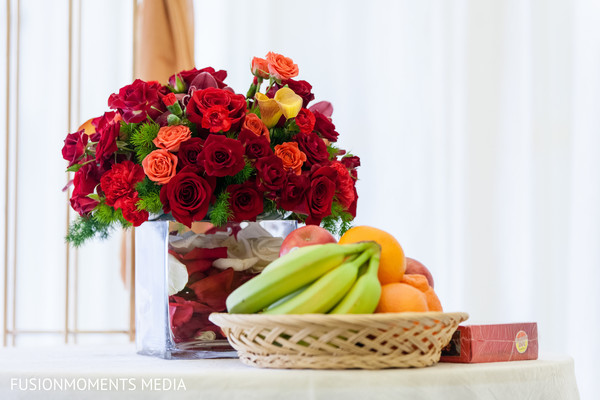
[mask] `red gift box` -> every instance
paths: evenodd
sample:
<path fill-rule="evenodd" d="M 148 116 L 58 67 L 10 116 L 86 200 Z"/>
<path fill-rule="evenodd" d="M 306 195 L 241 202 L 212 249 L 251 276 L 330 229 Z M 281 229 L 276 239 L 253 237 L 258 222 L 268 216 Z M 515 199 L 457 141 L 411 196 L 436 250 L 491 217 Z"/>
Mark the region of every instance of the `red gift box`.
<path fill-rule="evenodd" d="M 442 351 L 440 362 L 473 363 L 525 360 L 534 360 L 538 358 L 538 344 L 537 323 L 513 323 L 507 324 L 472 325 L 459 326 L 448 345 Z"/>

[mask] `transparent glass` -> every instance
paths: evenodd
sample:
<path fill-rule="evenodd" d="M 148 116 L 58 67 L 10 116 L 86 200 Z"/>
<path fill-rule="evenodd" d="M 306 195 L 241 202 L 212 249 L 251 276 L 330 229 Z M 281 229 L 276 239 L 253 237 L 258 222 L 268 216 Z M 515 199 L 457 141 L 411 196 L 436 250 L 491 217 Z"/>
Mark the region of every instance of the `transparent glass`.
<path fill-rule="evenodd" d="M 225 312 L 225 298 L 230 292 L 257 273 L 278 255 L 281 243 L 286 236 L 297 227 L 297 221 L 279 220 L 264 220 L 256 222 L 231 223 L 218 229 L 205 222 L 194 223 L 191 230 L 169 221 L 149 221 L 136 228 L 135 242 L 136 270 L 135 276 L 136 324 L 136 345 L 138 353 L 165 358 L 227 358 L 238 357 L 218 328 L 207 319 L 210 312 Z"/>

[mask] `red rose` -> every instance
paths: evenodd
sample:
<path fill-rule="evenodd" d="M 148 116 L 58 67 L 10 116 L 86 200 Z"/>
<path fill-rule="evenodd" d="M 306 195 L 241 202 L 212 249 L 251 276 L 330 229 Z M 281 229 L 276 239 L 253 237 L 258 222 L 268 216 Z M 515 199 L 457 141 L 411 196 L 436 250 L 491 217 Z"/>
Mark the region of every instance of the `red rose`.
<path fill-rule="evenodd" d="M 198 168 L 198 158 L 204 146 L 204 140 L 200 138 L 195 138 L 193 137 L 181 143 L 178 154 L 179 163 L 182 168 L 187 166 L 195 168 Z"/>
<path fill-rule="evenodd" d="M 139 226 L 144 222 L 148 220 L 149 214 L 146 210 L 138 210 L 137 206 L 137 202 L 140 200 L 136 192 L 132 195 L 121 199 L 120 203 L 120 207 L 122 210 L 123 216 L 128 222 L 132 223 L 135 227 Z"/>
<path fill-rule="evenodd" d="M 303 107 L 306 107 L 310 101 L 314 100 L 315 96 L 311 91 L 313 87 L 307 81 L 301 80 L 295 81 L 297 80 L 289 79 L 282 84 L 287 84 L 298 96 L 302 97 L 303 101 Z"/>
<path fill-rule="evenodd" d="M 73 182 L 74 188 L 70 199 L 71 207 L 82 216 L 86 215 L 94 209 L 99 203 L 98 201 L 88 197 L 88 195 L 94 193 L 96 187 L 100 182 L 100 172 L 92 162 L 83 166 L 75 173 Z"/>
<path fill-rule="evenodd" d="M 281 192 L 281 195 L 277 203 L 278 207 L 290 211 L 300 214 L 308 215 L 309 213 L 306 195 L 310 185 L 310 181 L 307 174 L 296 175 L 295 173 L 288 173 L 286 183 Z"/>
<path fill-rule="evenodd" d="M 116 142 L 120 132 L 120 124 L 121 116 L 114 112 L 107 112 L 101 117 L 97 118 L 92 121 L 92 124 L 96 127 L 96 131 L 99 136 L 95 151 L 96 153 L 96 161 L 100 162 L 105 159 L 110 158 L 118 149 Z"/>
<path fill-rule="evenodd" d="M 229 113 L 225 107 L 221 106 L 214 106 L 204 110 L 201 124 L 202 128 L 207 129 L 212 133 L 217 133 L 221 131 L 226 133 L 231 127 L 231 119 L 228 117 Z"/>
<path fill-rule="evenodd" d="M 163 205 L 163 210 L 166 214 L 170 212 L 177 221 L 191 227 L 192 222 L 202 220 L 206 215 L 212 195 L 212 189 L 207 181 L 189 169 L 186 168 L 177 174 L 166 184 L 161 188 L 160 199 Z"/>
<path fill-rule="evenodd" d="M 265 136 L 258 136 L 248 131 L 242 131 L 239 135 L 239 140 L 245 148 L 245 155 L 249 158 L 254 160 L 273 155 L 273 152 L 270 146 L 269 142 Z"/>
<path fill-rule="evenodd" d="M 142 166 L 127 160 L 114 165 L 101 177 L 100 182 L 101 187 L 106 197 L 106 204 L 118 208 L 122 208 L 121 201 L 124 198 L 136 195 L 135 189 L 135 185 L 143 180 L 145 176 Z"/>
<path fill-rule="evenodd" d="M 108 106 L 112 109 L 117 109 L 123 115 L 123 119 L 128 123 L 137 123 L 145 121 L 148 117 L 155 121 L 166 109 L 161 99 L 166 93 L 161 85 L 157 82 L 147 82 L 137 79 L 132 83 L 120 89 L 118 93 L 111 94 L 108 101 Z"/>
<path fill-rule="evenodd" d="M 189 120 L 197 124 L 203 124 L 204 114 L 210 109 L 215 106 L 219 106 L 224 107 L 227 111 L 227 116 L 230 121 L 230 128 L 236 130 L 238 129 L 246 113 L 246 102 L 244 96 L 234 94 L 226 90 L 214 88 L 209 88 L 195 91 L 189 100 L 186 107 L 186 112 Z M 208 130 L 203 133 L 208 134 Z"/>
<path fill-rule="evenodd" d="M 335 131 L 335 125 L 331 121 L 331 119 L 326 116 L 318 111 L 314 111 L 313 113 L 315 117 L 316 121 L 314 130 L 320 134 L 324 138 L 332 142 L 338 141 L 337 140 L 339 133 Z"/>
<path fill-rule="evenodd" d="M 62 149 L 62 155 L 65 160 L 69 162 L 69 167 L 77 163 L 78 160 L 83 156 L 89 137 L 85 132 L 85 130 L 81 130 L 74 133 L 68 133 L 64 141 L 64 145 Z"/>
<path fill-rule="evenodd" d="M 355 191 L 355 180 L 351 176 L 348 170 L 342 163 L 338 161 L 334 161 L 329 165 L 337 171 L 336 188 L 336 196 L 339 203 L 343 206 L 345 210 L 348 210 L 352 204 L 356 200 Z"/>
<path fill-rule="evenodd" d="M 228 185 L 227 190 L 230 194 L 229 201 L 230 207 L 233 214 L 234 221 L 239 222 L 246 220 L 254 221 L 259 214 L 263 212 L 263 196 L 258 191 L 253 183 L 248 181 L 243 184 Z"/>
<path fill-rule="evenodd" d="M 303 107 L 295 118 L 296 125 L 297 125 L 302 133 L 309 133 L 313 132 L 316 123 L 316 119 L 313 113 L 309 110 Z"/>
<path fill-rule="evenodd" d="M 286 173 L 284 172 L 283 163 L 279 157 L 274 155 L 258 159 L 255 165 L 257 172 L 257 183 L 258 189 L 264 192 L 270 192 L 274 193 L 280 191 L 284 185 L 286 180 Z"/>
<path fill-rule="evenodd" d="M 199 157 L 201 164 L 208 175 L 220 177 L 227 176 L 232 176 L 238 173 L 244 168 L 245 164 L 243 157 L 244 151 L 243 145 L 237 140 L 228 138 L 224 136 L 212 134 L 208 136 L 203 149 Z"/>
<path fill-rule="evenodd" d="M 295 134 L 294 139 L 298 144 L 299 149 L 306 154 L 307 160 L 305 165 L 310 166 L 317 164 L 322 164 L 327 162 L 329 158 L 329 152 L 327 151 L 327 147 L 323 139 L 313 132 L 308 133 L 301 133 Z"/>
<path fill-rule="evenodd" d="M 307 224 L 319 225 L 323 218 L 330 215 L 333 198 L 335 194 L 336 187 L 337 171 L 332 167 L 326 166 L 317 168 L 311 173 L 310 180 L 311 182 L 307 197 L 308 203 L 309 215 L 306 221 Z"/>

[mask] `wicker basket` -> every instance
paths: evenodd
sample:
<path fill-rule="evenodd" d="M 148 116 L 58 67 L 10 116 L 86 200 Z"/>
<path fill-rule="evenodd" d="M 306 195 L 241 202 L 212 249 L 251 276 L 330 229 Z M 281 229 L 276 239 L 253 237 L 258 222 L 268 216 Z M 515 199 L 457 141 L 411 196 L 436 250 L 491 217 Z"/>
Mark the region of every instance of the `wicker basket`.
<path fill-rule="evenodd" d="M 236 314 L 214 313 L 208 318 L 222 329 L 230 343 L 237 351 L 241 361 L 248 365 L 269 368 L 346 369 L 351 368 L 372 369 L 431 366 L 439 361 L 442 348 L 447 345 L 459 324 L 469 318 L 467 313 L 424 312 L 420 313 L 398 313 L 359 315 L 337 315 L 315 314 L 292 315 Z"/>

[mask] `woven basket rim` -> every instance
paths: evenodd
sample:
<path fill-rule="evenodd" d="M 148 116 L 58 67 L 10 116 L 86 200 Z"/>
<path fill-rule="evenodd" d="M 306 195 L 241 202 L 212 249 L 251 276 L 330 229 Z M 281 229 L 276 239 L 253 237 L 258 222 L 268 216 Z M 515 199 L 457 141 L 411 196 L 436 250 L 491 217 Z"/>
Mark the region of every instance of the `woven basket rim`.
<path fill-rule="evenodd" d="M 218 325 L 218 321 L 225 321 L 233 318 L 238 321 L 253 322 L 257 323 L 270 322 L 276 320 L 283 323 L 305 321 L 311 323 L 328 322 L 337 321 L 349 323 L 363 321 L 367 318 L 374 322 L 385 322 L 397 320 L 409 319 L 414 320 L 422 318 L 427 318 L 436 319 L 436 317 L 443 318 L 453 317 L 457 318 L 468 319 L 469 314 L 465 312 L 443 312 L 430 311 L 426 312 L 411 312 L 389 313 L 357 314 L 284 314 L 280 315 L 264 314 L 244 314 L 214 313 L 210 314 L 209 319 Z"/>

